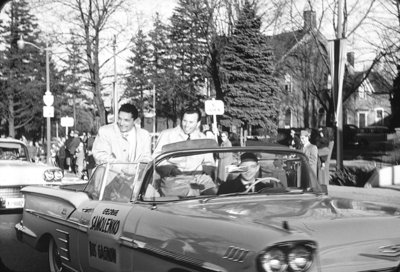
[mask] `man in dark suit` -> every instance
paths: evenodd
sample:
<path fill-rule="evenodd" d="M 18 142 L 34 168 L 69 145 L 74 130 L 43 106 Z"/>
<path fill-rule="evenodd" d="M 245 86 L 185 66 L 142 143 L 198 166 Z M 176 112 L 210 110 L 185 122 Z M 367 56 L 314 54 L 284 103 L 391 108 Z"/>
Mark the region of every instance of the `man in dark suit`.
<path fill-rule="evenodd" d="M 241 155 L 241 161 L 238 170 L 240 173 L 235 179 L 231 180 L 227 179 L 227 181 L 221 184 L 218 190 L 218 194 L 225 194 L 243 192 L 247 190 L 256 180 L 259 174 L 260 167 L 257 156 L 253 153 L 245 153 Z M 265 187 L 261 182 L 255 186 L 255 192 Z"/>

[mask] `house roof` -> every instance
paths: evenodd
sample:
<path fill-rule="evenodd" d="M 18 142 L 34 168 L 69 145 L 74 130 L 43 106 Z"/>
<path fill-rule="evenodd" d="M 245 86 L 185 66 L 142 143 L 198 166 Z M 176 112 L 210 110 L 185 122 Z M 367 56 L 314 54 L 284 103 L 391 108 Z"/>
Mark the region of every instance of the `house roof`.
<path fill-rule="evenodd" d="M 304 29 L 288 32 L 286 32 L 268 37 L 269 40 L 273 49 L 273 53 L 278 64 L 281 62 L 294 51 L 302 45 L 307 43 L 315 39 L 318 41 L 318 46 L 322 46 L 325 50 L 325 52 L 328 52 L 327 45 L 328 47 L 328 41 L 323 34 L 314 28 L 315 29 L 304 30 Z"/>
<path fill-rule="evenodd" d="M 373 94 L 389 94 L 391 91 L 392 87 L 390 83 L 385 79 L 379 71 L 375 71 L 373 70 L 372 72 L 371 70 L 367 76 L 368 83 L 371 84 Z M 360 72 L 355 72 L 354 83 L 358 85 L 365 76 L 367 72 L 366 71 L 362 71 Z"/>

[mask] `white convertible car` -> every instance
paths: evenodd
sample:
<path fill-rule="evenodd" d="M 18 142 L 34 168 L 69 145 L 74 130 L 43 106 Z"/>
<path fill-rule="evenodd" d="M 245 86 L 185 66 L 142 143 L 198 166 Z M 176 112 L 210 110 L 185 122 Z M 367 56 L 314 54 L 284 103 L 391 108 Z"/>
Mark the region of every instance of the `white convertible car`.
<path fill-rule="evenodd" d="M 400 272 L 400 212 L 396 208 L 384 207 L 371 203 L 361 203 L 346 199 L 335 199 L 328 196 L 320 187 L 311 171 L 303 153 L 283 147 L 262 145 L 256 146 L 221 148 L 211 141 L 192 140 L 179 143 L 167 149 L 151 163 L 107 164 L 99 166 L 86 186 L 63 188 L 35 187 L 31 186 L 24 188 L 25 202 L 22 221 L 16 225 L 17 239 L 43 252 L 48 251 L 51 271 L 117 271 L 182 272 L 186 271 L 239 272 L 294 272 L 298 271 L 349 272 Z M 226 176 L 226 181 L 217 180 L 220 164 L 215 162 L 229 154 L 232 162 L 222 169 Z"/>

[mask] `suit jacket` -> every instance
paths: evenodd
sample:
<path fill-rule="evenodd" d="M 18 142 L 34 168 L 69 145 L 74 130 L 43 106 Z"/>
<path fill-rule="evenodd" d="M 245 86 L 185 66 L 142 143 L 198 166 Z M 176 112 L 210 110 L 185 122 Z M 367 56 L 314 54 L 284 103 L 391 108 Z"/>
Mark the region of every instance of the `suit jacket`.
<path fill-rule="evenodd" d="M 318 150 L 317 146 L 310 143 L 308 143 L 303 147 L 303 151 L 308 159 L 311 168 L 314 172 L 316 176 L 317 174 L 318 154 Z"/>
<path fill-rule="evenodd" d="M 108 162 L 124 162 L 147 161 L 151 160 L 151 138 L 149 132 L 143 129 L 135 127 L 129 132 L 128 139 L 123 138 L 118 126 L 115 124 L 108 124 L 100 128 L 94 141 L 92 150 L 93 156 L 97 164 Z"/>

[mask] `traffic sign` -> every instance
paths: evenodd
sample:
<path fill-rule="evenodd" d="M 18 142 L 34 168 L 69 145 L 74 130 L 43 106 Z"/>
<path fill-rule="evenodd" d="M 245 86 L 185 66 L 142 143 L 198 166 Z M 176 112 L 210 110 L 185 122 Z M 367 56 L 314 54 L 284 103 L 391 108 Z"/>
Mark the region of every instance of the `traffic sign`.
<path fill-rule="evenodd" d="M 46 106 L 52 106 L 54 101 L 54 97 L 50 92 L 46 92 L 44 96 L 43 95 L 43 100 Z"/>
<path fill-rule="evenodd" d="M 217 100 L 214 99 L 210 100 L 206 100 L 205 103 L 205 111 L 207 115 L 223 115 L 224 113 L 224 104 L 222 100 Z"/>
<path fill-rule="evenodd" d="M 48 117 L 53 118 L 54 116 L 54 107 L 52 106 L 43 106 L 43 117 Z"/>
<path fill-rule="evenodd" d="M 66 127 L 72 127 L 74 124 L 74 118 L 66 116 L 67 117 L 62 117 L 60 121 L 61 121 L 61 126 Z"/>

